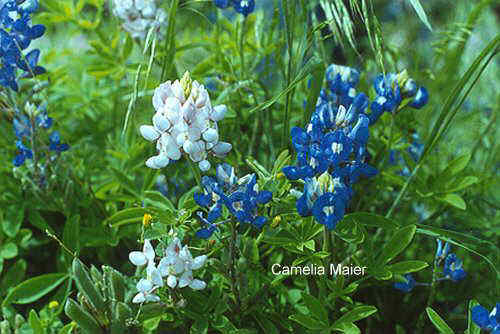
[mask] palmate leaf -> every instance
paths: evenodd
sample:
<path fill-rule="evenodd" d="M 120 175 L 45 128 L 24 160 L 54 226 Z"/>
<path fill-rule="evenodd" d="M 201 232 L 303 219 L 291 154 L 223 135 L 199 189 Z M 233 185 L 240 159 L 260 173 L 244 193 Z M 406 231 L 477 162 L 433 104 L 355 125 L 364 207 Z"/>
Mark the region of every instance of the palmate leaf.
<path fill-rule="evenodd" d="M 464 74 L 444 103 L 439 113 L 439 116 L 425 145 L 424 150 L 417 164 L 403 186 L 400 191 L 388 212 L 386 217 L 390 217 L 406 193 L 410 184 L 413 180 L 429 154 L 441 138 L 442 134 L 449 128 L 451 122 L 455 117 L 470 92 L 477 82 L 481 75 L 493 58 L 498 53 L 500 44 L 500 35 L 497 35 L 483 50 L 476 58 L 469 68 Z"/>

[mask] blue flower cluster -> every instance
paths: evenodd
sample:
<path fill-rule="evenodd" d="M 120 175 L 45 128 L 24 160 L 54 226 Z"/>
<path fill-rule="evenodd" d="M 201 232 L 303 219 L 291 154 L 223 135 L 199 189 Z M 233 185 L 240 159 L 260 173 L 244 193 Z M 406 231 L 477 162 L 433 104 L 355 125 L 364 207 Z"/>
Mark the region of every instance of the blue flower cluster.
<path fill-rule="evenodd" d="M 247 16 L 254 11 L 255 7 L 255 0 L 214 0 L 214 3 L 216 7 L 223 9 L 225 9 L 231 6 L 233 6 L 234 10 L 238 13 L 242 14 L 246 17 Z"/>
<path fill-rule="evenodd" d="M 53 122 L 51 117 L 49 117 L 45 107 L 43 106 L 37 110 L 33 105 L 28 104 L 27 108 L 28 116 L 18 111 L 15 115 L 13 121 L 13 125 L 16 138 L 16 146 L 18 153 L 13 160 L 14 167 L 22 166 L 27 159 L 33 159 L 33 150 L 22 143 L 25 141 L 31 146 L 36 140 L 37 129 L 39 128 L 47 130 L 51 127 Z M 58 131 L 53 131 L 49 136 L 49 143 L 48 147 L 49 151 L 60 153 L 69 149 L 69 145 L 65 143 L 61 143 L 60 135 Z"/>
<path fill-rule="evenodd" d="M 45 32 L 45 28 L 42 24 L 31 25 L 31 14 L 38 9 L 38 0 L 27 1 L 26 4 L 18 4 L 19 1 L 10 0 L 5 3 L 0 10 L 0 60 L 1 64 L 0 69 L 0 85 L 11 88 L 17 92 L 18 86 L 16 79 L 16 73 L 18 68 L 24 71 L 24 77 L 30 77 L 40 74 L 45 73 L 45 69 L 37 65 L 40 53 L 39 49 L 34 49 L 26 54 L 22 54 L 29 46 L 32 40 L 36 39 L 42 36 Z"/>
<path fill-rule="evenodd" d="M 444 259 L 444 264 L 443 269 L 442 276 L 438 278 L 439 281 L 446 280 L 450 280 L 454 282 L 458 282 L 466 277 L 466 273 L 462 266 L 463 264 L 461 260 L 453 253 L 449 253 L 450 249 L 450 246 L 448 242 L 443 243 L 441 239 L 437 239 L 437 250 L 435 256 L 436 264 L 440 264 Z M 405 275 L 406 282 L 395 282 L 393 287 L 404 292 L 410 292 L 417 285 L 429 285 L 424 283 L 417 283 L 410 273 Z"/>
<path fill-rule="evenodd" d="M 497 302 L 496 305 L 490 313 L 489 311 L 480 305 L 474 306 L 471 311 L 472 318 L 473 322 L 477 324 L 481 329 L 489 331 L 493 334 L 500 334 L 500 302 Z"/>
<path fill-rule="evenodd" d="M 384 112 L 388 112 L 395 113 L 402 104 L 407 105 L 418 110 L 427 104 L 429 96 L 428 92 L 425 87 L 419 87 L 413 79 L 409 78 L 406 70 L 405 70 L 397 74 L 396 73 L 380 74 L 375 78 L 373 86 L 376 92 L 377 96 L 371 104 L 371 113 L 369 116 L 370 120 L 370 124 L 374 124 Z"/>
<path fill-rule="evenodd" d="M 204 193 L 194 193 L 194 200 L 200 206 L 208 209 L 208 213 L 206 218 L 201 220 L 208 226 L 197 233 L 197 237 L 208 238 L 215 231 L 216 227 L 214 223 L 222 214 L 222 209 L 224 205 L 234 217 L 240 222 L 245 223 L 249 223 L 256 227 L 261 228 L 267 221 L 266 217 L 258 215 L 258 206 L 269 202 L 272 198 L 272 193 L 269 191 L 259 191 L 255 174 L 250 174 L 238 179 L 235 174 L 234 168 L 228 164 L 225 163 L 217 166 L 216 173 L 216 177 L 207 176 L 203 176 L 202 182 Z"/>
<path fill-rule="evenodd" d="M 334 229 L 336 225 L 343 217 L 353 193 L 352 186 L 362 177 L 371 177 L 377 174 L 377 170 L 368 164 L 370 158 L 367 148 L 369 133 L 369 126 L 375 123 L 384 111 L 394 112 L 404 102 L 415 108 L 419 108 L 427 103 L 428 93 L 424 87 L 417 87 L 415 81 L 409 78 L 405 70 L 398 74 L 379 75 L 373 84 L 378 97 L 371 104 L 366 94 L 355 90 L 361 76 L 359 72 L 353 68 L 332 64 L 327 68 L 326 77 L 329 90 L 322 89 L 314 112 L 306 128 L 294 127 L 291 131 L 292 143 L 297 153 L 297 165 L 283 167 L 283 172 L 289 180 L 303 179 L 305 183 L 304 191 L 297 201 L 297 209 L 300 215 L 305 217 L 313 215 L 317 221 L 330 229 Z M 367 112 L 369 105 L 371 112 Z"/>
<path fill-rule="evenodd" d="M 306 128 L 294 127 L 291 131 L 292 143 L 297 153 L 297 165 L 284 167 L 283 172 L 289 180 L 301 179 L 305 181 L 304 193 L 297 201 L 297 210 L 302 217 L 313 215 L 317 221 L 332 230 L 342 218 L 353 194 L 352 187 L 362 176 L 369 177 L 373 176 L 377 173 L 376 169 L 368 164 L 369 156 L 366 147 L 369 135 L 369 127 L 370 120 L 366 111 L 369 104 L 368 97 L 363 93 L 357 93 L 355 88 L 359 80 L 360 73 L 352 68 L 332 64 L 327 68 L 326 75 L 329 91 L 322 89 L 315 110 Z"/>

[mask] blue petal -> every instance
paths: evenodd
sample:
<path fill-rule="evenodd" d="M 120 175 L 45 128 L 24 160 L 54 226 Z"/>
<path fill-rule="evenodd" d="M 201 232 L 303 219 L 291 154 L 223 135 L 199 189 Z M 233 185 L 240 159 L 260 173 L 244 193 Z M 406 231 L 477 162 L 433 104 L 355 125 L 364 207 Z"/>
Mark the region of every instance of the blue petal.
<path fill-rule="evenodd" d="M 207 194 L 198 193 L 194 193 L 194 200 L 198 205 L 203 207 L 207 207 L 210 205 L 211 201 L 211 196 Z"/>
<path fill-rule="evenodd" d="M 485 329 L 487 328 L 490 322 L 489 317 L 489 312 L 483 306 L 479 305 L 472 307 L 471 314 L 473 322 L 477 324 L 480 328 Z"/>
<path fill-rule="evenodd" d="M 272 198 L 272 192 L 268 191 L 260 191 L 257 196 L 257 202 L 260 204 L 265 204 L 269 202 Z"/>
<path fill-rule="evenodd" d="M 419 109 L 423 107 L 423 106 L 427 104 L 429 97 L 428 90 L 424 87 L 420 87 L 415 95 L 413 100 L 409 105 L 414 108 Z"/>

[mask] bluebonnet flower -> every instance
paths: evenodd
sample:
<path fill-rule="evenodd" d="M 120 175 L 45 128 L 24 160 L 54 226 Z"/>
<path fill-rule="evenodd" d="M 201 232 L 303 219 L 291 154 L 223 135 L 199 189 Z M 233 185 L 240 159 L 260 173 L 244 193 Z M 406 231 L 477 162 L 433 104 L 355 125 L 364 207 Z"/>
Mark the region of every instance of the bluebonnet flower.
<path fill-rule="evenodd" d="M 416 285 L 416 281 L 415 280 L 411 274 L 407 274 L 403 276 L 406 280 L 406 282 L 395 282 L 393 286 L 397 289 L 399 290 L 407 293 L 413 290 L 413 289 Z"/>
<path fill-rule="evenodd" d="M 18 151 L 18 153 L 14 159 L 13 158 L 13 162 L 14 166 L 18 167 L 24 164 L 25 160 L 28 159 L 32 159 L 33 155 L 33 154 L 32 150 L 23 145 L 22 141 L 21 140 L 17 140 L 16 142 L 16 146 Z"/>
<path fill-rule="evenodd" d="M 352 186 L 362 177 L 370 177 L 377 174 L 377 170 L 368 164 L 369 156 L 366 147 L 369 136 L 369 127 L 370 121 L 366 111 L 369 104 L 368 97 L 363 93 L 357 93 L 355 87 L 359 81 L 360 73 L 352 68 L 332 64 L 327 68 L 326 75 L 329 90 L 322 89 L 314 112 L 306 128 L 294 127 L 291 131 L 292 143 L 297 153 L 297 165 L 283 167 L 282 171 L 288 179 L 293 180 L 301 179 L 305 181 L 304 191 L 297 201 L 297 209 L 300 215 L 307 216 L 313 215 L 317 221 L 332 230 L 343 217 L 353 193 Z"/>
<path fill-rule="evenodd" d="M 50 144 L 49 145 L 49 149 L 52 151 L 61 152 L 65 151 L 69 149 L 69 145 L 65 143 L 61 143 L 59 131 L 53 131 L 49 137 Z"/>
<path fill-rule="evenodd" d="M 435 257 L 439 260 L 437 261 L 441 261 L 446 258 L 450 250 L 450 246 L 448 242 L 445 242 L 443 245 L 443 241 L 439 239 L 437 239 L 437 248 Z"/>
<path fill-rule="evenodd" d="M 479 305 L 474 306 L 471 311 L 472 319 L 474 323 L 484 330 L 490 331 L 494 334 L 500 334 L 500 302 L 497 302 L 490 314 L 483 306 Z"/>
<path fill-rule="evenodd" d="M 255 0 L 214 0 L 214 3 L 216 7 L 223 9 L 225 9 L 231 6 L 233 6 L 234 10 L 238 13 L 242 14 L 246 17 L 247 16 L 254 11 L 255 7 Z"/>
<path fill-rule="evenodd" d="M 215 231 L 216 227 L 215 221 L 222 215 L 222 209 L 224 205 L 234 217 L 241 223 L 248 223 L 260 229 L 266 223 L 267 219 L 263 216 L 258 216 L 258 207 L 269 202 L 272 198 L 272 193 L 264 190 L 259 190 L 255 174 L 249 174 L 241 178 L 237 178 L 233 167 L 226 163 L 217 166 L 216 177 L 206 176 L 202 177 L 203 193 L 195 193 L 194 198 L 195 202 L 202 207 L 208 209 L 206 218 L 200 217 L 206 227 L 199 231 L 198 236 L 204 238 L 208 238 Z"/>
<path fill-rule="evenodd" d="M 453 253 L 451 253 L 446 256 L 443 272 L 444 277 L 450 279 L 455 282 L 456 282 L 465 278 L 466 274 L 466 273 L 462 267 L 462 261 Z"/>
<path fill-rule="evenodd" d="M 45 32 L 45 28 L 42 24 L 31 25 L 31 14 L 38 9 L 38 1 L 33 0 L 26 6 L 19 5 L 15 0 L 11 0 L 4 3 L 0 10 L 0 40 L 1 44 L 0 51 L 0 60 L 1 64 L 0 73 L 0 85 L 11 88 L 17 92 L 18 86 L 16 79 L 17 68 L 25 72 L 24 77 L 29 77 L 40 74 L 45 73 L 45 69 L 37 65 L 40 53 L 39 49 L 35 49 L 26 54 L 22 54 L 29 46 L 32 40 L 36 39 L 42 36 Z"/>
<path fill-rule="evenodd" d="M 415 81 L 409 77 L 407 71 L 405 70 L 397 74 L 396 73 L 380 74 L 375 78 L 373 86 L 377 95 L 377 96 L 370 106 L 371 112 L 369 116 L 370 120 L 370 124 L 374 124 L 384 112 L 389 112 L 393 113 L 397 111 L 403 100 L 408 99 L 408 105 L 413 108 L 418 109 L 422 108 L 428 101 L 428 92 L 424 86 L 418 87 Z"/>
<path fill-rule="evenodd" d="M 38 107 L 28 102 L 25 107 L 23 112 L 17 110 L 13 119 L 13 126 L 16 137 L 16 146 L 18 153 L 13 160 L 14 167 L 22 166 L 27 159 L 32 159 L 35 153 L 34 151 L 34 147 L 42 147 L 37 145 L 40 139 L 38 128 L 46 130 L 51 128 L 53 121 L 51 117 L 49 117 L 45 106 Z M 65 143 L 61 143 L 60 134 L 56 130 L 49 135 L 49 151 L 53 151 L 60 153 L 69 149 L 69 145 Z M 32 147 L 27 147 L 22 143 L 28 143 L 29 145 L 36 144 Z"/>

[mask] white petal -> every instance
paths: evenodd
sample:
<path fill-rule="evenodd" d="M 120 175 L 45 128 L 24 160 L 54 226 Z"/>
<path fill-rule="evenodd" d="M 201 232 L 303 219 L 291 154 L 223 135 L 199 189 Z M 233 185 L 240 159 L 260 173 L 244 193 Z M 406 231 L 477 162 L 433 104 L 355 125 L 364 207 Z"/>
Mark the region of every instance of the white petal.
<path fill-rule="evenodd" d="M 133 298 L 132 302 L 135 303 L 142 303 L 146 300 L 145 298 L 145 294 L 141 292 L 139 293 Z"/>
<path fill-rule="evenodd" d="M 208 142 L 217 142 L 219 138 L 217 129 L 211 128 L 209 129 L 207 129 L 203 134 L 203 139 Z"/>
<path fill-rule="evenodd" d="M 143 252 L 144 254 L 147 258 L 150 261 L 154 260 L 155 256 L 155 252 L 149 240 L 150 239 L 145 239 L 144 243 Z"/>
<path fill-rule="evenodd" d="M 181 250 L 179 253 L 179 257 L 183 260 L 186 261 L 190 261 L 192 260 L 192 256 L 187 245 L 185 245 Z"/>
<path fill-rule="evenodd" d="M 210 168 L 211 166 L 209 161 L 207 160 L 203 160 L 199 162 L 199 167 L 202 172 L 207 172 Z"/>
<path fill-rule="evenodd" d="M 196 279 L 195 279 L 189 284 L 189 288 L 190 287 L 195 290 L 201 290 L 205 288 L 206 287 L 206 283 L 203 281 Z"/>
<path fill-rule="evenodd" d="M 161 259 L 159 263 L 158 268 L 159 271 L 161 276 L 164 277 L 168 275 L 170 266 L 168 259 L 164 257 L 164 258 Z"/>
<path fill-rule="evenodd" d="M 195 270 L 201 268 L 205 263 L 207 259 L 207 256 L 205 255 L 201 255 L 203 256 L 199 256 L 195 258 L 194 257 L 193 263 L 191 267 L 191 268 Z"/>
<path fill-rule="evenodd" d="M 192 154 L 195 148 L 195 146 L 192 141 L 188 140 L 186 140 L 183 144 L 183 150 L 188 154 Z"/>
<path fill-rule="evenodd" d="M 136 286 L 137 290 L 144 293 L 150 291 L 153 287 L 153 283 L 149 280 L 145 279 L 141 279 L 137 284 Z"/>
<path fill-rule="evenodd" d="M 166 252 L 167 257 L 172 256 L 173 256 L 177 257 L 182 247 L 181 243 L 179 238 L 175 237 L 172 241 L 168 246 Z"/>
<path fill-rule="evenodd" d="M 187 134 L 184 132 L 180 133 L 176 136 L 176 142 L 179 147 L 183 145 L 187 139 Z"/>
<path fill-rule="evenodd" d="M 167 281 L 167 285 L 171 288 L 175 288 L 177 284 L 177 278 L 175 276 L 171 275 L 169 277 L 168 275 Z"/>
<path fill-rule="evenodd" d="M 147 258 L 144 253 L 138 251 L 134 251 L 129 254 L 129 258 L 132 263 L 137 266 L 141 266 L 146 264 L 147 262 Z"/>
<path fill-rule="evenodd" d="M 154 169 L 159 169 L 164 167 L 169 164 L 169 160 L 166 154 L 159 154 L 159 155 L 151 157 L 145 163 L 147 167 Z"/>
<path fill-rule="evenodd" d="M 222 142 L 220 142 L 212 148 L 213 152 L 218 156 L 222 156 L 226 154 L 231 150 L 232 146 L 230 143 Z"/>
<path fill-rule="evenodd" d="M 143 137 L 147 140 L 150 141 L 154 141 L 159 138 L 160 134 L 153 126 L 147 125 L 143 125 L 141 126 L 140 127 L 140 132 Z"/>
<path fill-rule="evenodd" d="M 163 287 L 163 281 L 160 272 L 157 268 L 154 268 L 151 273 L 151 280 L 153 284 L 159 287 Z"/>
<path fill-rule="evenodd" d="M 173 269 L 175 273 L 176 274 L 180 274 L 184 272 L 185 270 L 184 260 L 183 262 L 181 259 L 177 259 L 173 265 Z"/>
<path fill-rule="evenodd" d="M 163 115 L 162 114 L 157 112 L 153 117 L 153 119 L 152 119 L 154 127 L 160 132 L 164 132 L 166 130 L 170 127 L 170 123 L 168 119 Z"/>
<path fill-rule="evenodd" d="M 167 147 L 165 151 L 168 157 L 172 160 L 179 160 L 181 157 L 181 153 L 179 149 L 176 145 L 172 145 L 172 146 Z"/>
<path fill-rule="evenodd" d="M 174 97 L 168 97 L 165 101 L 164 107 L 163 107 L 162 111 L 164 112 L 171 122 L 176 122 L 179 118 L 180 117 L 181 105 L 178 99 Z"/>
<path fill-rule="evenodd" d="M 223 119 L 224 118 L 227 111 L 227 109 L 226 105 L 218 105 L 213 108 L 213 111 L 211 115 L 211 119 L 215 121 L 219 121 Z"/>
<path fill-rule="evenodd" d="M 146 295 L 145 300 L 148 302 L 159 302 L 160 300 L 160 299 L 157 295 L 153 294 L 148 294 L 150 295 Z"/>
<path fill-rule="evenodd" d="M 175 81 L 172 85 L 172 90 L 174 94 L 177 98 L 179 100 L 183 103 L 185 100 L 184 92 L 179 80 L 175 80 Z"/>
<path fill-rule="evenodd" d="M 194 142 L 200 139 L 201 135 L 201 131 L 200 128 L 194 125 L 191 125 L 188 130 L 188 139 Z"/>
<path fill-rule="evenodd" d="M 179 287 L 182 288 L 186 286 L 190 285 L 193 280 L 192 273 L 191 271 L 186 271 L 181 277 L 179 280 Z"/>

